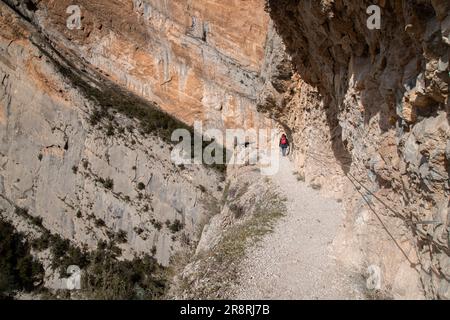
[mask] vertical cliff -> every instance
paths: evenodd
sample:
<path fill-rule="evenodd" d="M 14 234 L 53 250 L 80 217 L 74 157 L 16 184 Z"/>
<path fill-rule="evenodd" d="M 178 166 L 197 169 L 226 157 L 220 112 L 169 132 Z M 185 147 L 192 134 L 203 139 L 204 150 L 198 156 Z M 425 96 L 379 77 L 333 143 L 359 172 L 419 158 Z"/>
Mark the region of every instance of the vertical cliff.
<path fill-rule="evenodd" d="M 203 201 L 219 196 L 218 188 L 223 182 L 223 172 L 203 166 L 176 166 L 171 159 L 173 144 L 169 139 L 173 129 L 189 127 L 165 113 L 154 103 L 145 100 L 117 85 L 74 54 L 59 47 L 43 35 L 29 22 L 1 2 L 0 7 L 0 201 L 1 218 L 10 221 L 20 231 L 26 233 L 32 243 L 38 247 L 43 235 L 48 243 L 51 234 L 69 240 L 72 245 L 90 251 L 98 249 L 101 243 L 116 243 L 124 260 L 147 254 L 154 257 L 160 264 L 167 266 L 173 254 L 199 238 L 203 224 L 211 217 Z M 46 265 L 46 284 L 51 287 L 55 285 L 53 271 Z"/>
<path fill-rule="evenodd" d="M 257 111 L 257 99 L 264 82 L 261 76 L 270 17 L 265 13 L 262 1 L 251 1 L 241 4 L 212 1 L 197 2 L 187 1 L 77 1 L 81 15 L 81 28 L 68 28 L 70 1 L 26 1 L 6 0 L 0 3 L 0 141 L 0 212 L 2 219 L 11 222 L 16 229 L 26 235 L 45 270 L 44 287 L 56 288 L 61 286 L 58 270 L 70 264 L 79 264 L 87 270 L 87 287 L 96 287 L 89 283 L 91 275 L 95 280 L 99 257 L 113 259 L 117 278 L 126 278 L 126 268 L 117 261 L 133 261 L 134 266 L 154 266 L 148 255 L 164 267 L 168 266 L 175 253 L 186 251 L 198 242 L 205 224 L 218 212 L 214 203 L 220 202 L 225 184 L 224 166 L 175 165 L 170 156 L 174 145 L 170 140 L 173 129 L 184 128 L 190 130 L 194 120 L 201 121 L 204 128 L 270 128 L 275 122 Z M 115 283 L 112 279 L 104 278 L 113 287 L 90 297 L 111 297 Z M 157 293 L 166 288 L 157 281 Z"/>
<path fill-rule="evenodd" d="M 256 111 L 255 103 L 261 83 L 259 75 L 263 59 L 269 16 L 264 12 L 263 0 L 240 2 L 207 1 L 125 0 L 110 2 L 84 0 L 76 1 L 29 1 L 33 6 L 19 5 L 20 1 L 8 0 L 54 41 L 71 50 L 104 73 L 108 78 L 144 98 L 157 103 L 162 109 L 191 125 L 195 120 L 203 121 L 206 128 L 256 128 L 266 122 Z M 69 29 L 66 24 L 70 16 L 66 11 L 69 5 L 78 5 L 82 16 L 80 29 Z"/>
<path fill-rule="evenodd" d="M 397 296 L 450 298 L 449 274 L 449 228 L 450 224 L 449 207 L 449 140 L 450 136 L 449 117 L 449 4 L 445 1 L 378 1 L 381 11 L 381 30 L 370 30 L 367 25 L 366 9 L 373 4 L 369 1 L 286 1 L 267 1 L 267 8 L 291 58 L 296 75 L 291 83 L 283 87 L 278 94 L 279 103 L 270 105 L 263 101 L 261 108 L 267 109 L 290 129 L 295 145 L 295 155 L 298 167 L 308 181 L 333 191 L 344 200 L 347 211 L 347 234 L 340 241 L 348 261 L 352 262 L 374 264 L 381 267 L 385 289 Z M 345 249 L 351 242 L 360 247 L 361 251 Z"/>

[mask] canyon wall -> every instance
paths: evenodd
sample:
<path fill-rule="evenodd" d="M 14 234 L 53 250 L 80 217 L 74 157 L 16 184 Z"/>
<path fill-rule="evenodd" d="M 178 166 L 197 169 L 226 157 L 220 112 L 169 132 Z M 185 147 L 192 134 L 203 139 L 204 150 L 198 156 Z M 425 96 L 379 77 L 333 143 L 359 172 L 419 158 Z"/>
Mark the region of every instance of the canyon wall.
<path fill-rule="evenodd" d="M 171 160 L 173 145 L 170 140 L 171 131 L 202 121 L 205 129 L 246 128 L 270 128 L 276 123 L 256 110 L 257 102 L 264 81 L 261 75 L 266 55 L 265 46 L 268 29 L 273 32 L 261 1 L 249 1 L 242 10 L 235 10 L 243 3 L 208 1 L 200 4 L 189 1 L 81 1 L 76 3 L 81 9 L 81 29 L 67 28 L 70 1 L 23 1 L 7 0 L 0 3 L 0 80 L 0 212 L 2 219 L 9 221 L 33 243 L 38 243 L 42 237 L 35 226 L 69 241 L 73 245 L 91 251 L 98 249 L 101 241 L 114 242 L 122 250 L 121 259 L 132 259 L 143 254 L 151 254 L 161 265 L 168 266 L 175 252 L 186 250 L 198 241 L 204 226 L 216 212 L 210 206 L 221 198 L 225 179 L 222 169 L 202 166 L 176 165 Z M 45 257 L 46 286 L 58 288 L 58 280 Z"/>
<path fill-rule="evenodd" d="M 450 298 L 449 217 L 450 131 L 449 127 L 448 70 L 450 19 L 447 1 L 375 1 L 381 8 L 381 30 L 368 29 L 366 9 L 372 1 L 323 0 L 319 1 L 269 0 L 232 1 L 146 0 L 93 1 L 89 0 L 7 0 L 0 2 L 0 214 L 20 228 L 16 212 L 23 208 L 33 217 L 42 217 L 45 228 L 78 244 L 94 248 L 99 240 L 111 240 L 125 232 L 127 241 L 121 244 L 126 259 L 140 253 L 152 252 L 161 264 L 168 265 L 173 253 L 199 239 L 204 223 L 217 213 L 201 239 L 198 254 L 222 240 L 228 250 L 226 229 L 232 237 L 260 209 L 257 198 L 273 188 L 250 167 L 229 171 L 230 186 L 225 186 L 222 172 L 202 166 L 175 166 L 170 159 L 170 130 L 202 121 L 205 128 L 279 128 L 288 134 L 299 176 L 313 187 L 342 200 L 346 210 L 345 232 L 334 242 L 339 259 L 363 272 L 361 266 L 377 265 L 382 271 L 382 292 L 397 298 Z M 186 269 L 180 284 L 195 283 L 173 293 L 174 297 L 193 297 L 192 288 L 204 289 L 204 284 L 188 272 L 209 272 L 208 260 L 193 261 Z M 70 4 L 81 8 L 81 29 L 68 28 Z M 227 282 L 203 294 L 207 297 L 221 297 Z M 221 271 L 222 258 L 212 252 L 214 267 Z M 174 221 L 180 221 L 184 229 L 172 228 Z M 232 258 L 226 266 L 237 267 Z"/>
<path fill-rule="evenodd" d="M 271 126 L 271 122 L 257 114 L 255 104 L 261 84 L 259 75 L 263 58 L 269 19 L 262 0 L 240 1 L 212 1 L 123 0 L 110 2 L 85 0 L 75 1 L 27 1 L 36 4 L 20 6 L 21 1 L 7 0 L 18 8 L 49 37 L 62 46 L 70 49 L 97 68 L 110 79 L 149 100 L 155 102 L 165 111 L 191 125 L 195 120 L 204 122 L 205 128 L 254 128 Z M 67 24 L 71 15 L 66 12 L 70 5 L 78 5 L 82 16 L 80 29 L 68 29 Z"/>
<path fill-rule="evenodd" d="M 450 275 L 449 154 L 449 47 L 450 25 L 449 4 L 445 1 L 332 1 L 283 1 L 267 1 L 267 8 L 292 60 L 295 73 L 291 83 L 286 83 L 272 99 L 261 101 L 260 109 L 270 113 L 289 127 L 295 146 L 294 157 L 300 172 L 307 181 L 334 193 L 343 200 L 347 211 L 346 232 L 336 243 L 342 260 L 359 265 L 375 265 L 381 268 L 384 290 L 395 297 L 426 298 L 450 298 Z M 367 28 L 367 7 L 377 3 L 381 9 L 381 30 Z M 281 70 L 285 70 L 285 64 L 280 63 Z"/>

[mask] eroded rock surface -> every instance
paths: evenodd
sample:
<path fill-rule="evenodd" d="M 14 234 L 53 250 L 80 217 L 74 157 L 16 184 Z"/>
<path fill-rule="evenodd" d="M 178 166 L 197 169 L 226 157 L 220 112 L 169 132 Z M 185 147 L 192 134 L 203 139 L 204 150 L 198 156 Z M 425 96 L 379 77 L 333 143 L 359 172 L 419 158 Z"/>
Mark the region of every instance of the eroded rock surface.
<path fill-rule="evenodd" d="M 118 232 L 125 232 L 127 240 L 123 247 L 125 257 L 130 257 L 134 254 L 154 252 L 155 256 L 162 264 L 167 265 L 171 255 L 187 241 L 194 240 L 200 231 L 199 227 L 209 215 L 201 201 L 208 193 L 213 197 L 217 195 L 217 187 L 220 183 L 219 174 L 202 166 L 178 167 L 171 161 L 170 155 L 172 147 L 168 142 L 153 134 L 143 134 L 137 121 L 116 113 L 110 113 L 111 123 L 92 124 L 92 113 L 98 107 L 88 100 L 70 80 L 62 75 L 49 55 L 44 54 L 45 40 L 36 34 L 34 28 L 2 4 L 0 20 L 1 27 L 0 48 L 1 52 L 0 75 L 1 82 L 0 91 L 0 196 L 1 208 L 9 218 L 14 219 L 15 207 L 26 208 L 31 215 L 41 217 L 46 228 L 79 245 L 85 244 L 94 249 L 99 240 L 112 240 Z M 184 226 L 183 231 L 175 234 L 164 223 L 179 220 Z"/>
<path fill-rule="evenodd" d="M 46 34 L 60 44 L 75 51 L 78 55 L 99 69 L 111 79 L 150 101 L 154 101 L 162 108 L 190 125 L 196 120 L 204 122 L 205 127 L 221 129 L 226 128 L 256 128 L 267 123 L 256 111 L 255 102 L 262 84 L 259 75 L 263 61 L 269 18 L 265 12 L 262 0 L 245 1 L 238 4 L 216 0 L 207 1 L 125 0 L 110 2 L 85 0 L 77 2 L 82 14 L 81 28 L 71 30 L 66 26 L 70 16 L 66 11 L 73 1 L 30 1 L 37 4 L 31 7 L 15 5 L 26 15 Z M 7 0 L 13 4 L 21 1 Z"/>

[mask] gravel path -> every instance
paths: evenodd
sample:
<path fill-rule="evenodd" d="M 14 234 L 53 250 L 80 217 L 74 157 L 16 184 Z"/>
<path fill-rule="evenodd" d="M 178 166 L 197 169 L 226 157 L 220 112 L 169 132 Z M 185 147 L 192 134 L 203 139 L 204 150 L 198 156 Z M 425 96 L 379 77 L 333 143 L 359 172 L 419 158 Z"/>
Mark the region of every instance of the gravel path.
<path fill-rule="evenodd" d="M 325 198 L 318 192 L 308 187 L 303 182 L 299 182 L 293 172 L 293 166 L 287 158 L 282 158 L 280 172 L 273 177 L 273 181 L 278 184 L 282 193 L 287 199 L 287 215 L 280 220 L 274 228 L 274 232 L 266 236 L 257 246 L 248 251 L 247 257 L 243 262 L 239 285 L 235 293 L 234 299 L 362 299 L 362 289 L 358 286 L 361 282 L 356 275 L 342 271 L 332 256 L 331 247 L 332 242 L 342 224 L 343 216 L 341 205 L 334 200 Z"/>

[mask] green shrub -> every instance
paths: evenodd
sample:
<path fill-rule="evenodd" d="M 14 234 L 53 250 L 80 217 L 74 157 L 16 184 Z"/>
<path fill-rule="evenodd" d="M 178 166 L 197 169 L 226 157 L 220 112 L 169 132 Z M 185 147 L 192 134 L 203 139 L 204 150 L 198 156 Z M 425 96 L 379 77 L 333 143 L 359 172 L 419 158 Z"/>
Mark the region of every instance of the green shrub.
<path fill-rule="evenodd" d="M 230 209 L 233 213 L 235 218 L 237 219 L 241 218 L 244 214 L 245 212 L 243 207 L 241 206 L 236 204 L 232 204 L 230 207 Z"/>
<path fill-rule="evenodd" d="M 140 126 L 140 132 L 157 136 L 170 145 L 175 144 L 171 139 L 173 131 L 177 129 L 186 129 L 194 135 L 193 128 L 165 112 L 154 102 L 150 102 L 128 91 L 97 72 L 94 76 L 88 73 L 84 73 L 80 72 L 76 65 L 61 55 L 58 51 L 48 47 L 45 48 L 37 44 L 42 53 L 53 63 L 60 73 L 66 77 L 83 95 L 95 105 L 89 118 L 90 125 L 95 126 L 103 121 L 104 118 L 110 121 L 114 118 L 111 112 L 119 112 L 131 119 L 136 119 Z M 222 173 L 226 171 L 226 165 L 212 165 L 212 167 Z M 113 134 L 114 128 L 107 127 L 107 135 Z M 203 142 L 203 150 L 211 142 Z M 226 152 L 224 152 L 224 159 L 226 164 Z M 132 127 L 128 127 L 129 131 L 134 131 Z M 74 55 L 71 59 L 77 59 Z"/>
<path fill-rule="evenodd" d="M 15 207 L 15 214 L 16 214 L 25 218 L 28 218 L 29 216 L 28 210 L 27 208 Z"/>
<path fill-rule="evenodd" d="M 88 255 L 86 251 L 72 245 L 68 239 L 64 239 L 57 235 L 49 234 L 50 244 L 50 249 L 52 256 L 52 265 L 51 263 L 53 269 L 59 269 L 60 275 L 65 276 L 66 269 L 71 265 L 76 265 L 83 269 L 88 263 Z"/>
<path fill-rule="evenodd" d="M 153 218 L 152 223 L 156 230 L 157 229 L 159 232 L 162 228 L 162 223 L 159 221 L 155 221 Z"/>
<path fill-rule="evenodd" d="M 38 251 L 42 251 L 47 249 L 50 247 L 50 243 L 51 239 L 50 238 L 49 233 L 44 233 L 42 236 L 36 239 L 32 242 L 32 248 Z"/>
<path fill-rule="evenodd" d="M 167 276 L 166 269 L 158 264 L 154 258 L 148 255 L 137 257 L 130 261 L 123 261 L 118 259 L 122 254 L 122 250 L 116 246 L 114 242 L 98 241 L 97 250 L 89 252 L 85 249 L 81 249 L 72 245 L 69 240 L 63 239 L 58 235 L 52 235 L 47 231 L 33 243 L 33 247 L 42 249 L 49 246 L 52 257 L 52 268 L 59 271 L 61 277 L 69 276 L 65 273 L 69 265 L 78 265 L 82 271 L 82 288 L 80 293 L 84 298 L 97 299 L 160 299 L 164 296 L 167 286 Z M 7 223 L 0 220 L 0 299 L 12 297 L 14 291 L 19 290 L 31 291 L 35 289 L 35 284 L 43 282 L 44 272 L 42 265 L 33 260 L 28 242 L 24 241 L 23 235 L 16 233 L 13 227 Z M 124 239 L 126 235 L 122 229 L 117 235 L 119 239 Z M 151 249 L 152 254 L 156 254 L 156 246 Z"/>
<path fill-rule="evenodd" d="M 321 184 L 317 183 L 313 183 L 310 185 L 312 189 L 316 190 L 320 190 L 322 188 Z"/>
<path fill-rule="evenodd" d="M 92 126 L 96 126 L 102 119 L 105 115 L 106 110 L 104 109 L 97 109 L 93 110 L 90 116 L 89 121 Z"/>
<path fill-rule="evenodd" d="M 31 217 L 31 222 L 35 225 L 39 227 L 42 227 L 43 220 L 42 217 L 33 217 L 35 216 Z"/>
<path fill-rule="evenodd" d="M 106 131 L 106 135 L 109 136 L 113 136 L 115 132 L 113 125 L 110 122 L 106 128 L 107 129 Z"/>
<path fill-rule="evenodd" d="M 44 275 L 44 270 L 42 264 L 36 261 L 32 256 L 30 252 L 31 245 L 25 239 L 23 234 L 17 232 L 11 224 L 5 221 L 0 220 L 0 298 L 7 298 L 13 296 L 15 290 L 19 290 L 32 291 L 35 287 L 34 283 L 42 283 Z"/>

